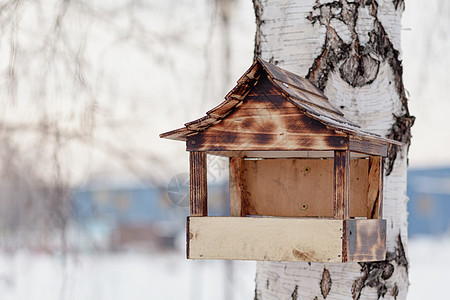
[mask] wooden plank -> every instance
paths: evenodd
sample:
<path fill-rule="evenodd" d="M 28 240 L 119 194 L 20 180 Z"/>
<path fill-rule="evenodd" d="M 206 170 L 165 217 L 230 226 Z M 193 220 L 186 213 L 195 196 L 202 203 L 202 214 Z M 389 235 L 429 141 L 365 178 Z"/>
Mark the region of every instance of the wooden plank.
<path fill-rule="evenodd" d="M 225 99 L 229 99 L 233 98 L 238 99 L 244 99 L 247 94 L 251 91 L 253 86 L 255 85 L 262 74 L 262 68 L 259 64 L 255 62 L 239 79 L 236 86 L 230 91 L 228 93 L 225 97 Z"/>
<path fill-rule="evenodd" d="M 230 216 L 234 216 L 237 217 L 246 215 L 245 209 L 245 198 L 246 192 L 244 178 L 244 159 L 231 157 L 229 161 L 229 182 L 230 204 Z"/>
<path fill-rule="evenodd" d="M 188 137 L 186 147 L 188 151 L 247 151 L 251 150 L 278 151 L 303 150 L 309 151 L 342 149 L 343 150 L 347 148 L 347 138 L 340 136 L 288 134 L 282 133 L 277 134 L 265 133 L 256 134 L 240 132 L 223 132 L 211 129 Z"/>
<path fill-rule="evenodd" d="M 349 146 L 349 150 L 352 151 L 369 154 L 370 155 L 386 157 L 387 156 L 388 144 L 387 142 L 383 143 L 374 139 L 351 136 L 350 137 Z"/>
<path fill-rule="evenodd" d="M 229 157 L 262 158 L 266 159 L 279 158 L 289 159 L 290 158 L 334 158 L 334 151 L 331 150 L 327 151 L 208 151 L 207 154 L 219 156 Z M 351 158 L 362 158 L 367 156 L 361 154 L 357 154 L 357 156 L 352 156 L 353 152 Z"/>
<path fill-rule="evenodd" d="M 319 107 L 333 113 L 343 116 L 343 113 L 333 106 L 329 102 L 326 98 L 320 97 L 314 94 L 308 93 L 301 90 L 297 87 L 278 80 L 274 78 L 274 81 L 283 91 L 287 93 L 291 96 L 297 99 L 305 102 L 316 107 Z"/>
<path fill-rule="evenodd" d="M 219 127 L 213 127 L 208 130 L 208 133 L 216 132 L 220 133 L 224 132 L 229 134 L 234 133 L 247 133 L 256 135 L 261 134 L 287 135 L 324 136 L 336 136 L 346 138 L 346 136 L 331 132 L 321 131 L 315 132 L 315 130 L 303 126 L 302 118 L 298 116 L 288 115 L 279 117 L 283 119 L 283 123 L 278 123 L 275 117 L 271 115 L 271 120 L 263 120 L 252 117 L 244 117 L 229 123 L 230 126 L 224 130 Z"/>
<path fill-rule="evenodd" d="M 236 131 L 255 132 L 255 128 L 262 127 L 265 132 L 284 133 L 282 132 L 301 133 L 319 133 L 331 135 L 336 134 L 334 130 L 327 129 L 325 125 L 307 116 L 295 105 L 291 103 L 284 97 L 272 91 L 273 87 L 266 79 L 261 81 L 254 89 L 255 96 L 248 96 L 235 110 L 219 123 L 214 126 L 214 129 L 222 131 Z M 275 93 L 273 95 L 267 93 Z"/>
<path fill-rule="evenodd" d="M 381 204 L 382 198 L 382 157 L 378 156 L 371 156 L 369 159 L 369 179 L 368 183 L 367 204 L 367 219 L 374 219 L 381 218 L 382 212 L 381 213 L 382 208 Z"/>
<path fill-rule="evenodd" d="M 208 115 L 196 120 L 190 122 L 185 124 L 186 128 L 192 131 L 200 131 L 205 129 L 214 124 L 218 123 L 220 121 L 215 118 L 211 116 Z"/>
<path fill-rule="evenodd" d="M 207 216 L 207 171 L 206 152 L 201 152 L 194 151 L 190 153 L 190 212 L 191 216 Z"/>
<path fill-rule="evenodd" d="M 186 225 L 186 257 L 187 259 L 191 258 L 189 256 L 190 251 L 189 247 L 190 243 L 189 244 L 190 234 L 190 229 L 189 224 L 190 226 L 189 216 L 187 216 Z"/>
<path fill-rule="evenodd" d="M 343 237 L 341 242 L 342 246 L 342 262 L 344 263 L 348 262 L 348 251 L 349 243 L 348 239 L 349 233 L 348 228 L 348 224 L 345 219 L 343 222 Z"/>
<path fill-rule="evenodd" d="M 273 159 L 251 160 L 244 160 L 245 168 L 246 197 L 247 215 L 258 215 L 292 217 L 333 217 L 333 185 L 334 163 L 333 159 Z M 367 209 L 368 159 L 351 159 L 350 166 L 351 171 L 350 184 L 350 217 L 366 217 Z"/>
<path fill-rule="evenodd" d="M 380 166 L 380 182 L 378 199 L 378 215 L 376 216 L 378 219 L 382 219 L 383 217 L 383 205 L 384 193 L 383 189 L 384 185 L 384 159 L 385 158 L 381 157 Z"/>
<path fill-rule="evenodd" d="M 265 108 L 266 104 L 269 100 L 265 101 L 253 102 L 245 102 L 236 109 L 226 118 L 212 128 L 210 128 L 218 131 L 231 132 L 239 131 L 252 133 L 257 132 L 287 133 L 300 134 L 311 133 L 318 134 L 344 136 L 344 134 L 338 134 L 333 130 L 331 130 L 322 124 L 299 112 L 298 108 L 288 102 L 289 106 L 285 105 L 277 108 Z"/>
<path fill-rule="evenodd" d="M 250 79 L 259 79 L 263 71 L 263 69 L 258 63 L 254 62 L 254 63 L 247 71 L 244 76 Z M 238 83 L 240 81 L 239 79 Z"/>
<path fill-rule="evenodd" d="M 286 98 L 279 94 L 273 95 L 268 95 L 263 92 L 262 87 L 258 84 L 255 88 L 250 95 L 249 94 L 239 107 L 239 110 L 248 111 L 258 110 L 262 110 L 264 116 L 269 116 L 269 114 L 264 110 L 268 110 L 276 112 L 281 111 L 285 111 L 292 114 L 298 115 L 302 114 L 301 113 L 300 109 L 296 106 L 287 101 Z M 256 115 L 255 111 L 247 114 L 250 115 Z"/>
<path fill-rule="evenodd" d="M 220 104 L 207 112 L 207 116 L 208 115 L 214 118 L 219 119 L 223 118 L 231 112 L 241 101 L 233 99 L 229 99 L 224 101 Z"/>
<path fill-rule="evenodd" d="M 225 96 L 227 101 L 207 112 L 207 116 L 186 124 L 188 131 L 176 131 L 162 134 L 161 137 L 183 140 L 192 133 L 205 130 L 212 127 L 227 131 L 225 126 L 220 126 L 222 120 L 228 120 L 231 112 L 234 112 L 241 103 L 247 103 L 247 107 L 239 110 L 241 115 L 252 116 L 265 116 L 268 123 L 268 131 L 272 130 L 274 124 L 280 134 L 285 133 L 279 125 L 283 125 L 283 116 L 288 114 L 297 115 L 303 113 L 322 125 L 333 130 L 333 134 L 345 133 L 354 135 L 351 140 L 350 150 L 371 155 L 387 156 L 387 143 L 401 145 L 401 143 L 362 131 L 359 126 L 344 118 L 341 112 L 329 103 L 323 93 L 308 80 L 274 65 L 258 59 L 238 81 L 238 85 Z M 190 149 L 188 144 L 188 150 L 196 151 L 200 149 L 194 148 Z M 264 97 L 270 101 L 258 101 Z M 253 121 L 248 119 L 245 121 L 248 125 Z M 271 120 L 272 116 L 277 115 L 280 117 Z M 264 128 L 264 123 L 255 124 Z M 305 127 L 312 130 L 315 126 Z M 303 128 L 297 126 L 296 130 Z M 292 148 L 285 148 L 291 151 Z"/>
<path fill-rule="evenodd" d="M 307 79 L 301 77 L 293 73 L 286 70 L 280 68 L 274 65 L 264 61 L 260 59 L 258 59 L 263 66 L 270 74 L 274 78 L 278 80 L 289 84 L 297 87 L 307 92 L 315 94 L 318 96 L 326 98 L 326 97 L 321 90 L 317 88 L 314 84 Z"/>
<path fill-rule="evenodd" d="M 243 100 L 252 89 L 257 83 L 258 81 L 255 79 L 251 79 L 245 76 L 243 76 L 238 82 L 238 84 L 224 97 L 227 99 L 232 99 Z"/>
<path fill-rule="evenodd" d="M 329 129 L 321 123 L 303 114 L 296 106 L 285 99 L 275 91 L 273 85 L 263 77 L 254 89 L 255 96 L 250 96 L 238 106 L 224 119 L 203 131 L 188 137 L 187 146 L 188 151 L 264 150 L 324 150 L 347 149 L 347 135 Z"/>
<path fill-rule="evenodd" d="M 189 217 L 188 221 L 189 225 L 188 244 L 189 253 L 188 257 L 192 259 L 224 259 L 247 260 L 331 262 L 341 262 L 343 222 L 338 220 L 291 218 L 217 217 Z"/>
<path fill-rule="evenodd" d="M 296 150 L 288 151 L 237 151 L 208 151 L 207 154 L 226 157 L 234 157 L 257 158 L 263 158 L 267 159 L 272 158 L 329 158 L 334 158 L 334 150 L 320 151 L 294 151 Z M 370 156 L 362 153 L 351 152 L 350 155 L 351 159 L 362 158 L 367 158 Z"/>
<path fill-rule="evenodd" d="M 334 203 L 333 207 L 334 217 L 336 219 L 344 220 L 349 219 L 349 199 L 350 195 L 349 191 L 350 183 L 350 158 L 349 151 L 348 150 L 344 151 L 335 151 L 334 164 L 334 178 L 333 182 L 334 198 Z"/>
<path fill-rule="evenodd" d="M 307 115 L 312 117 L 318 120 L 321 120 L 318 118 L 324 118 L 325 122 L 323 123 L 330 127 L 334 127 L 334 124 L 339 124 L 350 129 L 358 129 L 359 126 L 346 119 L 342 116 L 332 112 L 330 112 L 320 107 L 311 105 L 294 97 L 289 97 L 289 101 L 294 104 L 301 109 L 304 110 Z"/>
<path fill-rule="evenodd" d="M 360 220 L 352 219 L 344 221 L 346 225 L 347 235 L 348 262 L 380 261 L 385 260 L 386 258 L 386 220 L 382 219 L 378 219 Z"/>
<path fill-rule="evenodd" d="M 184 127 L 178 129 L 163 133 L 159 134 L 160 138 L 163 138 L 175 140 L 186 141 L 186 135 L 190 133 L 191 133 L 191 131 Z"/>

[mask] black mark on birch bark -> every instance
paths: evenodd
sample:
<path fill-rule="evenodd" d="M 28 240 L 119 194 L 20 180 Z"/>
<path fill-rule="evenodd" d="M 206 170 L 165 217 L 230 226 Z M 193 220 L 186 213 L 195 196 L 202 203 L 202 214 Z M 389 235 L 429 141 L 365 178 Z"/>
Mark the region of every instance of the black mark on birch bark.
<path fill-rule="evenodd" d="M 293 300 L 297 300 L 298 298 L 298 285 L 295 285 L 295 287 L 293 293 L 291 295 L 291 299 Z"/>
<path fill-rule="evenodd" d="M 321 293 L 325 300 L 329 293 L 330 292 L 332 283 L 331 278 L 329 271 L 328 271 L 325 267 L 322 276 L 322 278 L 320 283 L 320 287 Z"/>
<path fill-rule="evenodd" d="M 260 28 L 263 23 L 262 19 L 261 21 L 261 16 L 263 12 L 263 7 L 261 4 L 260 0 L 253 0 L 253 6 L 255 15 L 256 29 L 255 38 L 254 55 L 254 59 L 255 59 L 261 55 L 261 49 L 260 45 L 262 33 Z"/>
<path fill-rule="evenodd" d="M 361 45 L 356 29 L 359 9 L 365 6 L 364 2 L 333 1 L 328 3 L 321 4 L 318 2 L 314 7 L 308 18 L 310 22 L 314 24 L 317 22 L 321 25 L 326 27 L 326 35 L 321 54 L 314 60 L 313 65 L 308 72 L 307 77 L 317 84 L 323 91 L 328 80 L 328 74 L 338 68 L 341 78 L 354 87 L 359 87 L 364 86 L 373 82 L 378 74 L 380 60 L 374 55 L 370 44 L 366 45 Z M 331 20 L 338 20 L 346 25 L 351 35 L 351 42 L 346 43 L 340 38 L 335 29 L 331 25 Z"/>
<path fill-rule="evenodd" d="M 394 75 L 396 89 L 402 104 L 402 114 L 394 117 L 395 122 L 390 131 L 388 137 L 404 143 L 409 147 L 411 139 L 411 129 L 415 119 L 409 112 L 402 76 L 403 70 L 399 51 L 395 49 L 389 37 L 382 24 L 378 19 L 378 4 L 376 0 L 352 1 L 335 1 L 321 4 L 318 0 L 307 18 L 312 24 L 318 23 L 326 28 L 325 40 L 320 53 L 315 59 L 306 77 L 313 81 L 321 90 L 325 89 L 330 72 L 338 71 L 341 78 L 353 87 L 360 87 L 371 84 L 378 76 L 380 63 L 387 61 Z M 369 13 L 374 19 L 373 28 L 369 33 L 369 40 L 364 46 L 360 43 L 356 28 L 358 17 L 358 11 L 363 8 L 368 9 Z M 335 29 L 331 25 L 332 20 L 340 21 L 346 25 L 351 35 L 351 42 L 347 43 L 341 39 Z M 386 167 L 386 175 L 391 174 L 399 150 L 399 146 L 390 146 Z M 397 10 L 404 8 L 404 0 L 393 0 L 393 5 Z"/>
<path fill-rule="evenodd" d="M 352 298 L 355 300 L 360 299 L 361 293 L 364 288 L 367 287 L 376 288 L 378 299 L 385 296 L 389 288 L 392 295 L 395 299 L 398 294 L 398 287 L 395 282 L 391 288 L 390 285 L 387 281 L 391 277 L 396 267 L 404 267 L 407 274 L 408 272 L 409 266 L 404 249 L 400 234 L 397 236 L 397 245 L 394 252 L 387 252 L 386 256 L 386 260 L 374 262 L 360 263 L 362 276 L 355 280 L 352 286 Z"/>
<path fill-rule="evenodd" d="M 397 300 L 397 297 L 399 292 L 397 284 L 395 283 L 393 287 L 392 288 L 391 293 L 394 298 L 394 300 Z"/>
<path fill-rule="evenodd" d="M 261 299 L 261 295 L 259 291 L 258 292 L 258 287 L 255 283 L 255 287 L 254 300 L 259 300 Z"/>
<path fill-rule="evenodd" d="M 403 12 L 405 8 L 405 1 L 403 0 L 393 0 L 393 3 L 396 10 L 399 10 L 399 7 Z"/>
<path fill-rule="evenodd" d="M 408 112 L 403 115 L 399 116 L 394 115 L 394 119 L 395 121 L 387 137 L 401 142 L 407 144 L 407 149 L 409 152 L 410 143 L 412 136 L 411 132 L 411 128 L 415 121 L 415 117 L 410 115 Z M 388 150 L 388 155 L 386 159 L 386 175 L 389 175 L 391 173 L 399 150 L 399 146 L 394 145 L 390 144 Z"/>

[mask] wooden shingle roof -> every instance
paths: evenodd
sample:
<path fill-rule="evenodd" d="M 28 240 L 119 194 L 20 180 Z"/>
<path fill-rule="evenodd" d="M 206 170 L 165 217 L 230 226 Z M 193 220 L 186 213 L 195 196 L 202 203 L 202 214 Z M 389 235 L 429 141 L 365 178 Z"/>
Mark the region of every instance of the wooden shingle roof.
<path fill-rule="evenodd" d="M 237 85 L 225 96 L 225 100 L 220 104 L 207 112 L 205 116 L 201 118 L 185 124 L 185 127 L 161 134 L 160 137 L 163 138 L 186 141 L 188 137 L 204 131 L 208 128 L 220 122 L 235 109 L 240 106 L 245 99 L 247 95 L 257 83 L 261 76 L 267 77 L 271 83 L 285 100 L 296 106 L 299 110 L 299 114 L 304 114 L 326 126 L 327 128 L 353 136 L 356 138 L 367 138 L 373 141 L 401 145 L 400 143 L 363 130 L 356 124 L 345 118 L 343 113 L 329 102 L 326 96 L 312 83 L 307 79 L 301 77 L 293 73 L 278 67 L 259 58 L 257 58 L 253 64 L 237 82 Z"/>

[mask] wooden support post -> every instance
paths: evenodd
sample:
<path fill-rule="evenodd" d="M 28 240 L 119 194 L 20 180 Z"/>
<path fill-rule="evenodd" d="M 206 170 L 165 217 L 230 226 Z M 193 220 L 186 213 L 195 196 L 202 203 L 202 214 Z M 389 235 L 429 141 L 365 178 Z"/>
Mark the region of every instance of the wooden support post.
<path fill-rule="evenodd" d="M 382 212 L 383 190 L 383 168 L 384 170 L 383 162 L 383 158 L 379 156 L 370 156 L 369 161 L 369 179 L 368 184 L 367 207 L 367 219 L 373 219 L 382 218 Z"/>
<path fill-rule="evenodd" d="M 379 198 L 378 210 L 378 214 L 377 218 L 380 219 L 384 218 L 383 217 L 383 194 L 384 176 L 384 157 L 380 157 L 380 182 L 379 195 L 378 200 Z"/>
<path fill-rule="evenodd" d="M 349 201 L 350 171 L 350 157 L 349 150 L 345 150 L 341 151 L 334 151 L 334 178 L 333 182 L 334 188 L 334 196 L 333 211 L 334 219 L 344 220 L 349 219 Z"/>
<path fill-rule="evenodd" d="M 229 161 L 229 181 L 230 203 L 230 216 L 240 217 L 246 215 L 245 204 L 244 197 L 245 199 L 245 189 L 244 178 L 243 173 L 245 168 L 244 165 L 244 159 L 237 157 L 231 157 Z"/>
<path fill-rule="evenodd" d="M 206 152 L 192 151 L 190 154 L 190 216 L 207 216 L 207 169 Z"/>

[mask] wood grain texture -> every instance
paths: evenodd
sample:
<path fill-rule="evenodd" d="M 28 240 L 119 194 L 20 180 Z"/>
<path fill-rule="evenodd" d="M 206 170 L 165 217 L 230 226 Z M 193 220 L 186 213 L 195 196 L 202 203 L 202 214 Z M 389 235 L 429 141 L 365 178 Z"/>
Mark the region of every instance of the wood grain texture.
<path fill-rule="evenodd" d="M 345 219 L 344 221 L 343 219 L 343 235 L 341 243 L 342 247 L 342 262 L 344 263 L 348 262 L 348 250 L 349 244 L 348 239 L 349 235 L 348 228 L 348 224 Z"/>
<path fill-rule="evenodd" d="M 384 203 L 383 205 L 384 197 L 384 167 L 385 169 L 384 161 L 385 161 L 383 157 L 381 157 L 380 166 L 380 181 L 379 190 L 378 201 L 379 199 L 378 208 L 378 213 L 377 217 L 378 219 L 382 219 L 384 214 L 383 212 L 384 208 Z"/>
<path fill-rule="evenodd" d="M 242 76 L 238 83 L 225 97 L 227 100 L 229 99 L 244 100 L 247 95 L 251 90 L 257 82 L 257 80 L 255 79 L 251 79 L 245 76 Z"/>
<path fill-rule="evenodd" d="M 191 216 L 207 216 L 207 169 L 206 152 L 201 152 L 194 151 L 190 153 L 190 212 Z"/>
<path fill-rule="evenodd" d="M 224 119 L 212 126 L 187 138 L 187 151 L 264 150 L 323 150 L 348 149 L 348 136 L 342 133 L 337 133 L 319 122 L 307 116 L 295 105 L 289 102 L 267 78 L 263 77 L 247 96 L 245 100 L 239 105 Z M 208 120 L 204 119 L 201 123 L 189 123 L 188 126 L 193 127 L 199 126 Z"/>
<path fill-rule="evenodd" d="M 189 258 L 190 248 L 189 250 L 190 229 L 189 224 L 190 226 L 189 218 L 191 217 L 187 216 L 186 221 L 186 258 L 189 259 L 190 257 Z"/>
<path fill-rule="evenodd" d="M 326 97 L 308 80 L 258 58 L 249 69 L 238 81 L 236 86 L 225 96 L 226 100 L 214 108 L 208 111 L 206 116 L 185 124 L 186 130 L 182 132 L 178 130 L 161 134 L 161 137 L 179 140 L 187 140 L 189 136 L 200 134 L 208 129 L 213 128 L 220 131 L 226 129 L 216 125 L 221 123 L 240 106 L 244 104 L 245 108 L 240 108 L 240 113 L 244 116 L 252 118 L 259 116 L 265 116 L 265 121 L 259 124 L 275 136 L 284 134 L 283 129 L 275 133 L 271 132 L 273 124 L 282 125 L 284 121 L 295 129 L 303 128 L 315 130 L 313 127 L 293 127 L 296 117 L 304 116 L 326 128 L 330 129 L 331 135 L 340 135 L 349 137 L 352 141 L 350 150 L 373 155 L 386 155 L 387 149 L 387 144 L 393 144 L 402 145 L 399 142 L 366 132 L 353 122 L 345 118 L 342 112 L 328 101 Z M 189 151 L 202 150 L 212 151 L 207 143 L 202 146 L 192 146 L 199 141 L 192 140 L 186 145 Z M 290 114 L 290 120 L 286 117 L 281 117 L 271 120 L 275 110 L 279 116 Z M 244 126 L 251 127 L 252 119 L 246 119 Z M 244 140 L 246 145 L 260 139 L 256 138 L 255 140 Z M 327 149 L 341 149 L 340 145 L 336 148 L 329 144 Z M 262 137 L 266 143 L 278 141 L 272 139 L 268 142 L 267 137 Z M 237 137 L 234 142 L 238 143 L 242 142 L 242 137 Z M 289 139 L 280 141 L 283 149 L 283 145 Z M 295 150 L 291 144 L 286 150 Z M 306 149 L 315 150 L 324 150 L 313 147 Z M 314 147 L 316 141 L 308 141 Z M 219 145 L 217 149 L 223 149 L 224 145 Z M 242 122 L 234 115 L 235 121 Z M 304 131 L 299 132 L 294 129 L 294 133 L 304 133 Z M 350 146 L 346 145 L 345 150 Z M 319 145 L 323 142 L 319 140 Z M 279 145 L 275 149 L 280 149 Z"/>
<path fill-rule="evenodd" d="M 258 133 L 230 132 L 218 131 L 211 128 L 206 131 L 188 137 L 187 148 L 188 151 L 250 151 L 254 150 L 275 151 L 305 150 L 308 151 L 317 151 L 333 149 L 347 149 L 347 138 L 339 136 L 304 135 L 284 133 Z"/>
<path fill-rule="evenodd" d="M 243 158 L 235 158 L 231 157 L 229 161 L 229 176 L 230 212 L 230 216 L 234 216 L 237 217 L 246 215 L 245 209 L 246 187 L 244 177 L 244 170 L 245 170 Z"/>
<path fill-rule="evenodd" d="M 290 84 L 274 79 L 274 82 L 286 93 L 290 96 L 305 102 L 316 107 L 320 107 L 321 108 L 342 116 L 344 114 L 335 107 L 325 98 L 308 92 Z"/>
<path fill-rule="evenodd" d="M 386 220 L 382 219 L 356 220 L 353 219 L 344 221 L 346 225 L 347 237 L 348 261 L 351 262 L 377 261 L 386 260 Z"/>
<path fill-rule="evenodd" d="M 186 141 L 186 136 L 191 132 L 185 127 L 177 129 L 167 132 L 159 134 L 160 138 L 165 138 L 182 141 Z"/>
<path fill-rule="evenodd" d="M 326 99 L 326 97 L 320 89 L 319 89 L 310 81 L 284 69 L 278 67 L 259 58 L 257 59 L 263 67 L 270 73 L 271 77 L 280 81 L 296 87 L 304 91 L 312 94 L 316 94 L 317 96 L 322 97 Z"/>
<path fill-rule="evenodd" d="M 233 151 L 207 151 L 207 154 L 226 157 L 264 158 L 334 158 L 334 151 L 330 150 L 326 151 L 310 151 L 306 150 L 302 151 L 294 151 L 296 150 L 288 151 L 263 151 L 265 150 L 257 151 L 243 151 L 235 150 Z M 355 152 L 351 152 L 350 155 L 351 159 L 360 158 L 368 158 L 370 155 Z"/>
<path fill-rule="evenodd" d="M 334 165 L 333 159 L 264 159 L 260 160 L 244 160 L 245 167 L 246 199 L 247 214 L 252 215 L 281 216 L 288 217 L 333 217 L 333 187 Z M 351 171 L 350 182 L 350 217 L 365 217 L 368 209 L 366 204 L 368 180 L 368 159 L 351 159 L 350 166 Z"/>
<path fill-rule="evenodd" d="M 207 116 L 208 115 L 217 119 L 221 119 L 228 115 L 232 110 L 235 107 L 241 102 L 240 100 L 230 99 L 231 100 L 226 100 L 224 101 L 220 104 L 207 112 Z"/>
<path fill-rule="evenodd" d="M 319 120 L 321 119 L 322 123 L 327 125 L 336 124 L 341 124 L 346 122 L 350 122 L 343 117 L 337 114 L 330 112 L 327 110 L 317 106 L 309 105 L 305 102 L 293 97 L 288 97 L 289 101 L 297 106 L 306 112 L 309 116 L 313 116 L 314 119 Z M 355 124 L 351 125 L 356 129 L 358 128 Z M 324 122 L 322 120 L 329 120 Z M 332 128 L 332 126 L 329 127 Z"/>
<path fill-rule="evenodd" d="M 369 180 L 368 184 L 367 205 L 367 219 L 373 219 L 382 218 L 382 210 L 383 188 L 383 158 L 378 156 L 371 156 L 369 159 Z"/>
<path fill-rule="evenodd" d="M 338 220 L 327 220 L 296 218 L 212 217 L 188 217 L 189 226 L 188 243 L 189 253 L 188 257 L 192 259 L 225 259 L 248 260 L 289 261 L 334 262 L 341 262 L 343 222 Z"/>
<path fill-rule="evenodd" d="M 263 73 L 263 68 L 256 62 L 238 79 L 237 84 L 233 89 L 226 94 L 225 98 L 226 100 L 235 99 L 240 100 L 244 100 L 247 95 L 252 91 L 253 87 L 257 84 L 259 79 Z"/>
<path fill-rule="evenodd" d="M 373 139 L 365 138 L 350 136 L 349 146 L 349 150 L 352 151 L 363 153 L 371 155 L 375 155 L 385 157 L 387 156 L 388 144 L 387 142 L 381 142 Z"/>
<path fill-rule="evenodd" d="M 344 151 L 335 151 L 334 164 L 334 178 L 333 182 L 334 200 L 333 210 L 335 219 L 345 220 L 349 219 L 349 215 L 350 179 L 350 155 L 348 150 Z"/>

